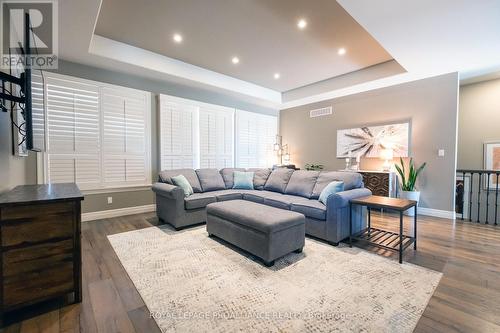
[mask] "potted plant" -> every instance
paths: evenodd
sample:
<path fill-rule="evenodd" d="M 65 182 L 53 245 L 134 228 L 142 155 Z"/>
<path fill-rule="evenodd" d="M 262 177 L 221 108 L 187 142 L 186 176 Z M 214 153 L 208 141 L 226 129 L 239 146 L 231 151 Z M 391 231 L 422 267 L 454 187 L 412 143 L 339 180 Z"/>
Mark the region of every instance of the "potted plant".
<path fill-rule="evenodd" d="M 324 166 L 320 164 L 306 164 L 305 167 L 306 170 L 311 171 L 320 171 L 324 169 Z"/>
<path fill-rule="evenodd" d="M 419 167 L 416 169 L 412 158 L 410 158 L 409 165 L 408 175 L 406 175 L 405 165 L 402 158 L 400 158 L 400 166 L 396 164 L 395 167 L 400 176 L 401 180 L 401 189 L 400 198 L 417 201 L 417 207 L 420 197 L 420 192 L 415 190 L 415 186 L 417 178 L 421 171 L 425 168 L 426 164 L 425 162 Z M 414 209 L 412 208 L 404 212 L 406 215 L 413 216 L 414 214 Z"/>

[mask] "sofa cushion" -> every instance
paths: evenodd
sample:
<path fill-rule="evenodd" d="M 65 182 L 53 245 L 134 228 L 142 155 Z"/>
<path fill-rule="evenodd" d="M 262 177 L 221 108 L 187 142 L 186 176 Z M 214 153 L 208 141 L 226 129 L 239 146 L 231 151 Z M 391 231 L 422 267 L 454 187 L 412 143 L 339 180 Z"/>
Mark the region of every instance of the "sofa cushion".
<path fill-rule="evenodd" d="M 236 171 L 232 174 L 234 175 L 234 180 L 233 189 L 243 189 L 252 190 L 254 189 L 253 180 L 254 176 L 254 172 L 250 172 L 248 171 L 244 172 L 240 171 Z"/>
<path fill-rule="evenodd" d="M 292 203 L 298 200 L 308 200 L 301 197 L 290 195 L 274 193 L 276 195 L 270 195 L 264 198 L 264 204 L 270 206 L 283 209 L 290 210 Z"/>
<path fill-rule="evenodd" d="M 234 174 L 233 176 L 234 171 L 245 171 L 245 169 L 243 168 L 224 168 L 220 170 L 220 173 L 223 178 L 225 184 L 225 188 L 228 189 L 232 189 L 234 184 Z"/>
<path fill-rule="evenodd" d="M 341 181 L 333 181 L 325 187 L 322 191 L 318 200 L 319 201 L 326 205 L 327 203 L 328 197 L 333 194 L 344 191 L 344 183 Z"/>
<path fill-rule="evenodd" d="M 171 179 L 171 177 L 182 175 L 187 179 L 196 194 L 202 192 L 202 188 L 197 175 L 194 169 L 174 169 L 172 170 L 164 170 L 159 173 L 159 181 L 165 183 L 169 184 L 174 185 Z"/>
<path fill-rule="evenodd" d="M 361 174 L 353 172 L 334 172 L 320 172 L 312 193 L 311 198 L 318 199 L 322 191 L 327 185 L 333 181 L 344 181 L 344 190 L 347 191 L 352 189 L 359 188 L 363 187 L 363 179 Z"/>
<path fill-rule="evenodd" d="M 225 190 L 221 190 L 213 192 L 212 192 L 216 197 L 217 201 L 222 201 L 235 200 L 242 199 L 243 195 L 242 190 L 238 190 L 229 189 Z"/>
<path fill-rule="evenodd" d="M 278 168 L 273 170 L 268 178 L 264 187 L 265 190 L 277 192 L 284 193 L 287 185 L 294 171 L 295 170 L 284 168 Z"/>
<path fill-rule="evenodd" d="M 178 175 L 178 176 L 171 177 L 171 179 L 174 184 L 175 185 L 179 187 L 184 191 L 185 197 L 187 197 L 194 193 L 193 189 L 186 177 L 182 175 Z"/>
<path fill-rule="evenodd" d="M 317 200 L 313 199 L 308 199 L 303 201 L 297 202 L 293 202 L 291 205 L 291 210 L 297 212 L 304 214 L 307 217 L 316 219 L 321 220 L 326 220 L 326 206 L 322 203 Z"/>
<path fill-rule="evenodd" d="M 225 189 L 225 184 L 223 179 L 221 175 L 217 169 L 211 169 L 208 168 L 204 169 L 196 169 L 196 173 L 199 179 L 203 192 L 219 190 Z"/>
<path fill-rule="evenodd" d="M 213 191 L 212 193 L 195 193 L 190 196 L 185 198 L 184 201 L 185 205 L 185 209 L 189 210 L 194 209 L 198 209 L 206 207 L 209 204 L 217 201 Z"/>
<path fill-rule="evenodd" d="M 250 191 L 243 192 L 243 199 L 246 200 L 255 202 L 263 204 L 266 197 L 276 197 L 280 195 L 282 195 L 278 193 L 264 190 L 248 190 Z"/>
<path fill-rule="evenodd" d="M 301 196 L 306 198 L 310 198 L 312 194 L 315 185 L 320 172 L 318 171 L 296 170 L 292 175 L 289 181 L 285 190 L 285 193 L 288 194 Z"/>
<path fill-rule="evenodd" d="M 271 173 L 271 169 L 267 168 L 260 169 L 258 168 L 250 168 L 246 171 L 250 171 L 254 172 L 254 180 L 253 178 L 254 185 L 254 189 L 260 190 L 264 189 L 264 187 L 268 178 Z"/>

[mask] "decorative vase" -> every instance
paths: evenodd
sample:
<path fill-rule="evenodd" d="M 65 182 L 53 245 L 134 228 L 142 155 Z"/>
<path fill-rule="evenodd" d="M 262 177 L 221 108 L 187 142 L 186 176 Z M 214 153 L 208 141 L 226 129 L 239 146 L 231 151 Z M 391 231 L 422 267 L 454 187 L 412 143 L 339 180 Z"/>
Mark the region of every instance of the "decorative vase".
<path fill-rule="evenodd" d="M 417 207 L 418 205 L 418 204 L 420 196 L 420 192 L 418 191 L 400 191 L 400 198 L 403 199 L 412 200 L 417 202 Z M 414 216 L 414 208 L 412 207 L 404 212 L 405 215 L 410 216 Z"/>

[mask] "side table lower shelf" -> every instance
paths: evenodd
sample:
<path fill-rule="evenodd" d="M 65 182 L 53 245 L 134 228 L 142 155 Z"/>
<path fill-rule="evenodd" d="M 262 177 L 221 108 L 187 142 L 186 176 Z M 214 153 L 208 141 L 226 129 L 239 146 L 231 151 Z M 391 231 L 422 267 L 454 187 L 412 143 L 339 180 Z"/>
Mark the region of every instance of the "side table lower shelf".
<path fill-rule="evenodd" d="M 363 242 L 367 244 L 388 250 L 395 251 L 399 251 L 400 245 L 400 237 L 399 233 L 384 230 L 376 228 L 367 228 L 352 236 L 352 240 Z M 403 251 L 415 242 L 414 237 L 403 235 Z"/>

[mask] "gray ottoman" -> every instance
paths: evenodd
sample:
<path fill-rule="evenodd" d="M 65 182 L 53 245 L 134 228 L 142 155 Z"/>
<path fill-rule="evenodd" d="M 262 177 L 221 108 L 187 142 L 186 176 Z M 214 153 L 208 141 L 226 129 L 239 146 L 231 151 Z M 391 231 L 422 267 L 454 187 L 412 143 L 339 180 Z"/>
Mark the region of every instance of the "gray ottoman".
<path fill-rule="evenodd" d="M 207 231 L 210 236 L 216 236 L 262 259 L 267 266 L 273 266 L 275 260 L 291 252 L 301 252 L 305 242 L 305 216 L 299 213 L 268 206 L 249 201 L 239 200 L 211 203 L 207 207 Z"/>

